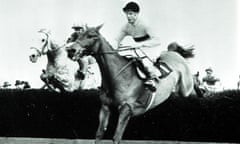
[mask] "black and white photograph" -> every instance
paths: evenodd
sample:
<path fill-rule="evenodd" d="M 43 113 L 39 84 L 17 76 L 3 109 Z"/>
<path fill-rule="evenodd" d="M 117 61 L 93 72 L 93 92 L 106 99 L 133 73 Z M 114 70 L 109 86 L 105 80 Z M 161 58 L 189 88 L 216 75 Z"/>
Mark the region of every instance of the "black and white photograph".
<path fill-rule="evenodd" d="M 0 133 L 0 144 L 146 144 L 227 143 L 240 143 L 240 19 L 240 1 L 236 0 L 20 0 L 0 0 Z"/>

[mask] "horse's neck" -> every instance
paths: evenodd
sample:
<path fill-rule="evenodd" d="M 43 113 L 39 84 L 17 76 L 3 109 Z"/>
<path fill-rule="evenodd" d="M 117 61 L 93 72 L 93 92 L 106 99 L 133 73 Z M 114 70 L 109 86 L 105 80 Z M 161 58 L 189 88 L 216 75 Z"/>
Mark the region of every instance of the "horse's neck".
<path fill-rule="evenodd" d="M 56 44 L 52 43 L 49 45 L 51 48 L 51 50 L 48 50 L 47 54 L 48 60 L 48 62 L 53 63 L 55 63 L 61 59 L 63 58 L 61 57 L 67 57 L 67 54 L 64 48 L 64 46 L 60 46 Z"/>
<path fill-rule="evenodd" d="M 102 76 L 103 84 L 105 83 L 106 84 L 111 86 L 115 86 L 118 85 L 124 81 L 124 80 L 127 81 L 131 80 L 134 76 L 132 75 L 135 75 L 133 66 L 131 65 L 126 68 L 123 73 L 119 73 L 123 67 L 127 65 L 129 61 L 123 57 L 118 54 L 119 53 L 114 53 L 115 51 L 109 43 L 102 37 L 100 39 L 101 41 L 99 45 L 99 55 L 96 56 L 96 59 L 99 65 Z M 108 53 L 110 52 L 111 54 Z"/>

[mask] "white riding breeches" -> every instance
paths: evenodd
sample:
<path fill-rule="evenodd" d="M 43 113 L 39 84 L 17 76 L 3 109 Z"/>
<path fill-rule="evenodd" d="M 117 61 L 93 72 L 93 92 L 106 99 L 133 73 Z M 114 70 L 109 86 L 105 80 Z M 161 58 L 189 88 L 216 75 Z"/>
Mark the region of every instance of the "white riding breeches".
<path fill-rule="evenodd" d="M 155 50 L 155 48 L 160 48 L 158 47 L 154 47 L 148 48 L 150 47 L 143 47 L 145 48 L 133 49 L 121 51 L 118 53 L 122 56 L 125 56 L 129 58 L 134 57 L 138 57 L 142 58 L 142 63 L 144 67 L 151 76 L 152 77 L 161 76 L 161 74 L 159 70 L 157 69 L 156 68 L 153 64 L 158 57 L 160 56 L 160 51 L 159 54 Z"/>

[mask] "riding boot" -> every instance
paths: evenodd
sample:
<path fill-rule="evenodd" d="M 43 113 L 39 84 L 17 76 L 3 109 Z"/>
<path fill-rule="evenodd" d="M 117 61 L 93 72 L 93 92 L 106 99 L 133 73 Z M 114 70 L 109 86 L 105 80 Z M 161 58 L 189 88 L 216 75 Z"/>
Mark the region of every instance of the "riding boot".
<path fill-rule="evenodd" d="M 156 85 L 153 79 L 151 78 L 147 79 L 144 83 L 151 91 L 155 92 L 156 90 Z"/>
<path fill-rule="evenodd" d="M 160 58 L 154 63 L 154 64 L 159 70 L 161 74 L 159 77 L 161 79 L 162 79 L 168 76 L 172 71 L 172 70 L 166 63 L 162 62 Z"/>
<path fill-rule="evenodd" d="M 155 81 L 158 81 L 159 80 L 158 77 L 153 74 L 149 72 L 148 71 L 147 78 L 144 83 L 151 91 L 155 92 L 156 90 L 156 85 Z"/>
<path fill-rule="evenodd" d="M 144 80 L 144 85 L 149 89 L 154 92 L 156 91 L 156 87 L 155 80 L 159 81 L 158 80 L 158 78 L 155 73 L 156 72 L 152 72 L 154 71 L 146 65 L 148 64 L 144 64 L 142 59 L 140 60 L 138 60 L 138 67 L 145 73 L 146 77 L 145 82 Z"/>

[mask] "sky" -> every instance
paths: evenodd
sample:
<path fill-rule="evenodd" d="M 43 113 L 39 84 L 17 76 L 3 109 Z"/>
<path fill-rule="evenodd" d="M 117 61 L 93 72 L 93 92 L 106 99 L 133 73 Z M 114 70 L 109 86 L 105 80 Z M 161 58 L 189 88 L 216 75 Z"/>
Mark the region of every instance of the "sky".
<path fill-rule="evenodd" d="M 15 80 L 20 80 L 29 81 L 32 87 L 38 88 L 43 85 L 39 77 L 42 69 L 46 68 L 46 57 L 42 57 L 38 63 L 30 63 L 28 56 L 32 40 L 39 29 L 44 28 L 50 29 L 55 38 L 60 42 L 64 43 L 67 37 L 73 32 L 71 28 L 73 24 L 87 24 L 91 26 L 96 26 L 103 23 L 105 25 L 100 31 L 107 40 L 112 41 L 117 34 L 119 30 L 126 21 L 125 15 L 122 11 L 122 7 L 126 1 L 122 0 L 20 0 L 0 0 L 0 86 L 4 81 L 8 81 L 14 85 Z M 227 88 L 236 88 L 240 73 L 240 69 L 239 65 L 240 59 L 240 41 L 238 40 L 240 36 L 240 14 L 239 10 L 240 4 L 239 0 L 139 0 L 141 10 L 140 17 L 149 23 L 151 27 L 158 36 L 160 38 L 162 49 L 166 49 L 167 45 L 174 41 L 178 42 L 183 45 L 194 44 L 196 57 L 188 60 L 192 73 L 200 72 L 200 77 L 205 76 L 205 68 L 212 67 L 216 76 L 220 78 L 223 85 Z"/>

